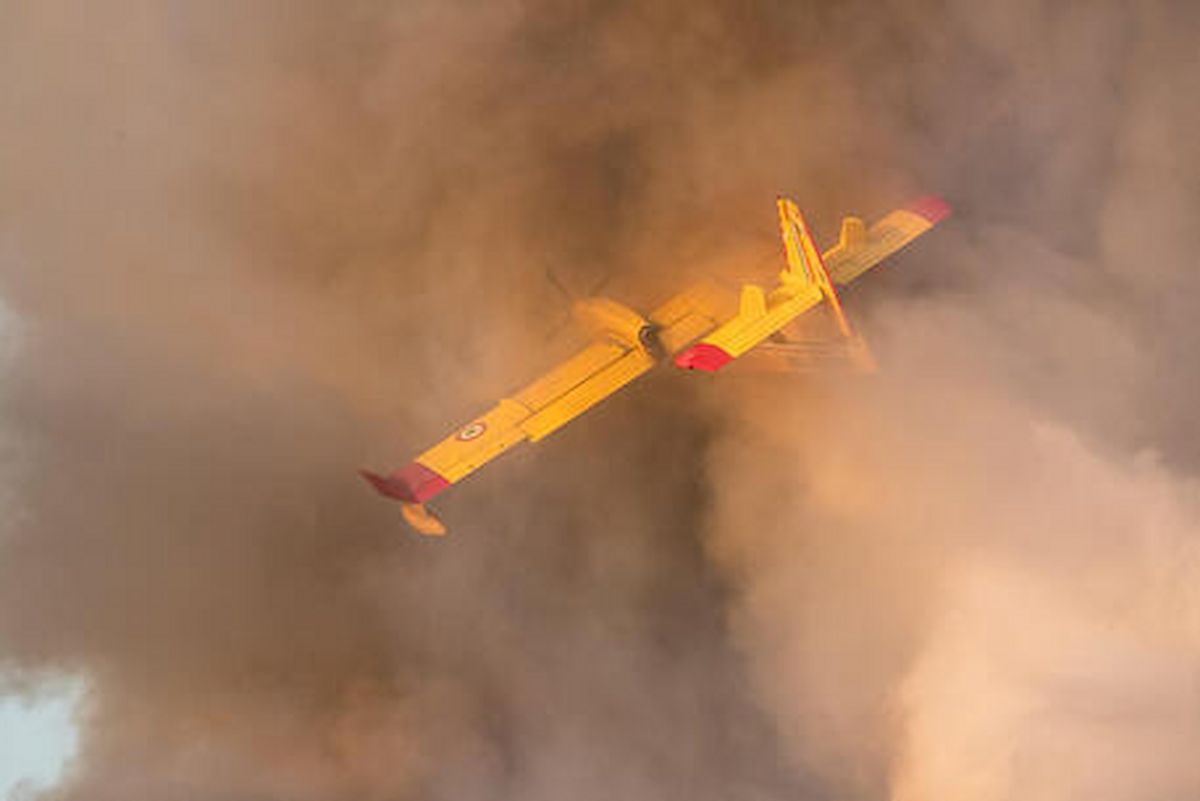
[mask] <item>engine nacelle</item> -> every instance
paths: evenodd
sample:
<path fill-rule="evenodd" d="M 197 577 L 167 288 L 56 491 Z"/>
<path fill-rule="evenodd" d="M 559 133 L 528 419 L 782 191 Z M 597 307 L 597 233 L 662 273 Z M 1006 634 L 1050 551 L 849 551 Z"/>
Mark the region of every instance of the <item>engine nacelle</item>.
<path fill-rule="evenodd" d="M 642 316 L 628 307 L 606 298 L 596 297 L 576 302 L 572 310 L 574 316 L 590 335 L 597 338 L 606 337 L 632 348 L 648 350 L 654 345 L 654 326 Z"/>

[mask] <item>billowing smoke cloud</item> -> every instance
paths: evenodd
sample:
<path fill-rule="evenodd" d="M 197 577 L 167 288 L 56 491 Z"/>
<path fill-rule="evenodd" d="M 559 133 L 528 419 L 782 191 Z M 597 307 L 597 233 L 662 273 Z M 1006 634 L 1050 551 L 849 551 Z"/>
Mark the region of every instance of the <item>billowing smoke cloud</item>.
<path fill-rule="evenodd" d="M 680 798 L 1171 797 L 1195 790 L 1197 640 L 1195 462 L 1189 403 L 1196 166 L 1192 149 L 1195 16 L 1168 4 L 928 3 L 477 3 L 114 3 L 86 13 L 53 1 L 3 10 L 0 280 L 17 344 L 3 379 L 5 520 L 0 561 L 0 659 L 9 673 L 80 672 L 91 682 L 82 753 L 61 799 Z M 748 376 L 651 378 L 550 440 L 457 489 L 441 508 L 455 531 L 444 543 L 415 542 L 352 471 L 401 459 L 572 348 L 548 269 L 570 287 L 648 304 L 731 253 L 773 253 L 772 194 L 790 191 L 828 232 L 845 209 L 871 215 L 922 189 L 948 193 L 960 217 L 849 297 L 886 368 L 870 381 L 779 383 Z"/>
<path fill-rule="evenodd" d="M 1197 76 L 1190 21 L 1165 5 L 1129 8 L 1030 4 L 950 7 L 938 26 L 941 37 L 974 44 L 997 60 L 987 98 L 917 99 L 929 130 L 963 133 L 944 156 L 959 167 L 961 221 L 925 251 L 947 276 L 900 277 L 919 256 L 903 257 L 889 288 L 861 292 L 885 371 L 869 383 L 789 387 L 752 381 L 728 390 L 735 414 L 709 461 L 717 497 L 709 550 L 742 588 L 733 613 L 734 631 L 793 758 L 850 797 L 1009 799 L 1191 797 L 1200 792 L 1200 594 L 1200 532 L 1191 362 L 1184 354 L 1195 335 L 1186 311 L 1197 288 L 1193 260 L 1199 163 L 1185 139 L 1196 120 L 1194 107 L 1175 102 Z M 973 104 L 985 114 L 976 129 L 958 113 Z"/>

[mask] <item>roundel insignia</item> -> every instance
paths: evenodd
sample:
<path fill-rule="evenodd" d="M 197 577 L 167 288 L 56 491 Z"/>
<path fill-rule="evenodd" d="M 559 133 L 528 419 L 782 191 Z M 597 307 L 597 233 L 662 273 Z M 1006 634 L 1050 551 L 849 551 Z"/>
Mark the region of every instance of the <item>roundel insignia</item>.
<path fill-rule="evenodd" d="M 459 431 L 455 438 L 461 441 L 470 441 L 475 439 L 482 435 L 486 430 L 486 424 L 481 421 L 477 421 L 468 425 Z"/>

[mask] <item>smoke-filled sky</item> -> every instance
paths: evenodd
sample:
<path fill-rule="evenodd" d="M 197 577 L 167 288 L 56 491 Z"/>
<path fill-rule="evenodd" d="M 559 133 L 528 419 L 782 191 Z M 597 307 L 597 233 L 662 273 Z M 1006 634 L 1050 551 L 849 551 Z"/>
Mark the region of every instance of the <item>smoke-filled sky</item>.
<path fill-rule="evenodd" d="M 0 667 L 8 677 L 79 675 L 88 681 L 79 754 L 53 801 L 509 799 L 1169 800 L 1200 797 L 1200 440 L 1195 422 L 1200 166 L 1197 150 L 1200 15 L 1184 1 L 615 2 L 202 2 L 74 4 L 0 4 L 0 453 Z M 957 216 L 847 293 L 847 306 L 873 345 L 882 371 L 871 378 L 653 375 L 540 445 L 508 457 L 459 487 L 439 507 L 453 535 L 420 542 L 354 474 L 359 465 L 395 466 L 580 343 L 561 328 L 565 303 L 545 275 L 646 308 L 704 271 L 773 273 L 776 193 L 793 195 L 827 238 L 845 211 L 873 217 L 919 193 L 945 194 Z"/>

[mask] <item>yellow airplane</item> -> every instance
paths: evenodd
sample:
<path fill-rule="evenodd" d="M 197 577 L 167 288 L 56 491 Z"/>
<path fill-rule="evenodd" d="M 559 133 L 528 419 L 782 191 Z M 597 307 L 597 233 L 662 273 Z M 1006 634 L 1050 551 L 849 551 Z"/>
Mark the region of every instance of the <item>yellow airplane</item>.
<path fill-rule="evenodd" d="M 761 355 L 770 369 L 797 371 L 841 363 L 864 370 L 874 369 L 870 354 L 845 317 L 834 285 L 847 284 L 931 228 L 951 213 L 942 199 L 926 197 L 888 214 L 869 228 L 857 216 L 843 219 L 838 243 L 821 254 L 796 204 L 784 197 L 776 201 L 787 263 L 774 287 L 745 284 L 735 293 L 708 281 L 685 290 L 645 316 L 608 298 L 590 298 L 575 304 L 574 313 L 595 340 L 588 347 L 418 456 L 413 462 L 384 476 L 363 469 L 362 474 L 381 494 L 401 501 L 404 519 L 422 535 L 443 535 L 447 530 L 424 503 L 519 443 L 542 439 L 668 358 L 681 369 L 714 371 L 747 354 Z M 814 339 L 798 339 L 794 330 L 798 318 L 824 302 L 831 333 Z"/>

